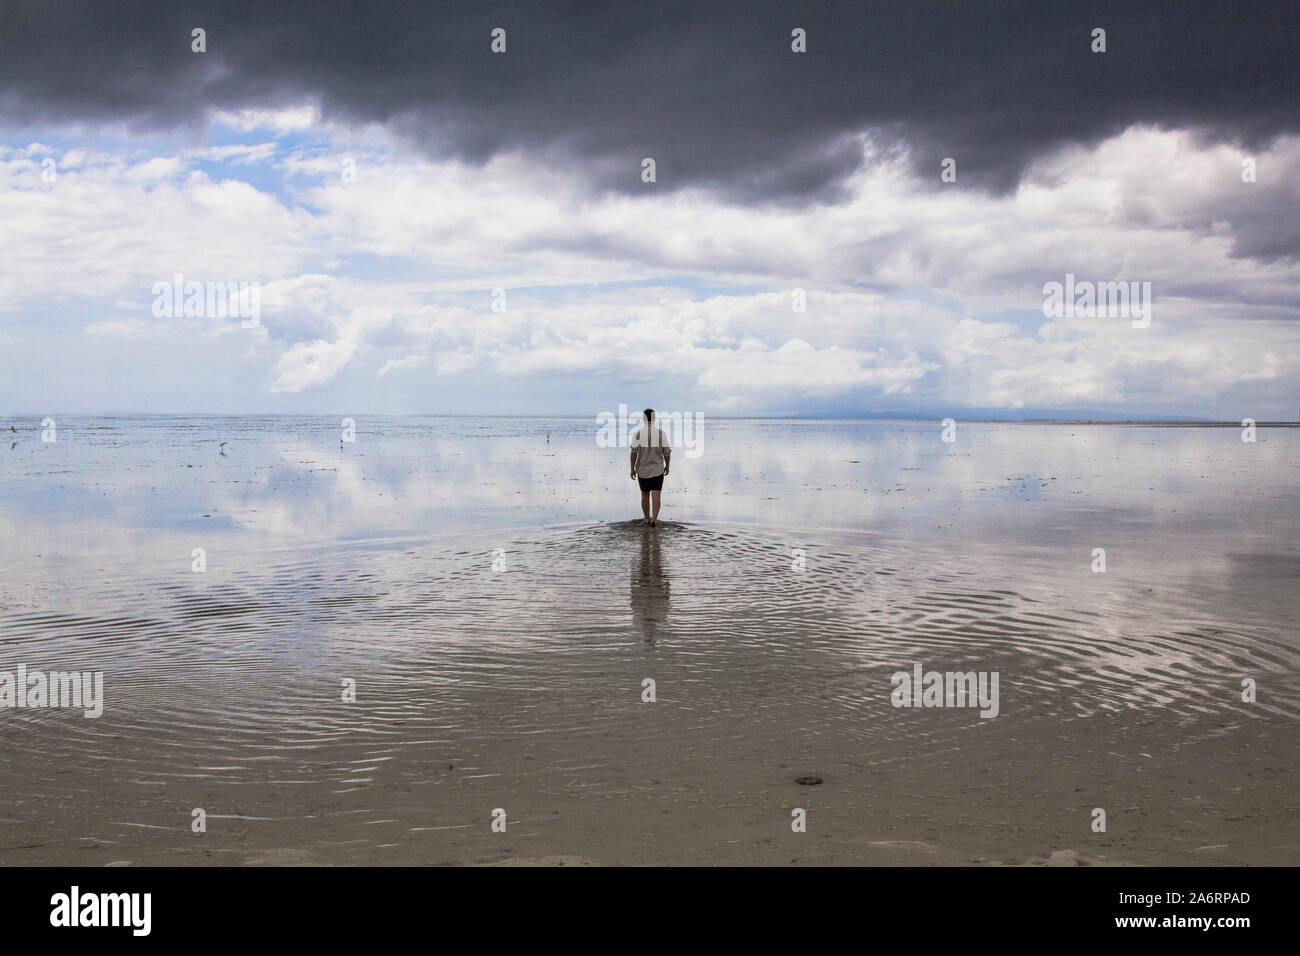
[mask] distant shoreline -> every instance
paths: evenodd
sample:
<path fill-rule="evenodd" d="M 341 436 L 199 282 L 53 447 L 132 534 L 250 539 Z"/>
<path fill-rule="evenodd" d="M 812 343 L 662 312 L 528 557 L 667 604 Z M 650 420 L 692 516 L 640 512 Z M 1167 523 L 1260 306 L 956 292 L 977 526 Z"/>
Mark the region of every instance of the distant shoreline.
<path fill-rule="evenodd" d="M 1242 428 L 1241 422 L 1225 421 L 1180 421 L 1158 420 L 1068 420 L 1024 419 L 1022 420 L 971 420 L 967 422 L 984 421 L 991 423 L 1003 423 L 1081 425 L 1111 425 L 1210 428 Z M 1295 428 L 1300 427 L 1300 422 L 1276 421 L 1278 422 L 1256 421 L 1254 427 Z"/>
<path fill-rule="evenodd" d="M 214 418 L 235 419 L 275 418 L 305 420 L 338 420 L 342 418 L 438 419 L 570 421 L 594 422 L 596 415 L 466 414 L 360 412 L 313 413 L 309 414 L 282 412 L 65 412 L 20 414 L 0 416 L 0 424 L 18 423 L 26 419 L 52 417 L 56 419 L 136 419 L 159 418 L 192 419 Z M 795 423 L 937 423 L 948 417 L 964 424 L 1007 424 L 1224 428 L 1242 428 L 1241 421 L 1163 419 L 992 418 L 952 416 L 872 417 L 747 416 L 716 416 L 702 413 L 708 420 Z M 1300 421 L 1255 421 L 1255 428 L 1300 428 Z"/>

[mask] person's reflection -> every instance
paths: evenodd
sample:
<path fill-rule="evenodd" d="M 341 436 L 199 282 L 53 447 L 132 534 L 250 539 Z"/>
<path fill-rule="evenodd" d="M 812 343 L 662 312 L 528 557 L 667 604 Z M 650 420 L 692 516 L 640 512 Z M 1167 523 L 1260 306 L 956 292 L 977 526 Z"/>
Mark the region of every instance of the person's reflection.
<path fill-rule="evenodd" d="M 653 645 L 661 627 L 666 623 L 669 608 L 670 584 L 662 563 L 660 539 L 663 529 L 647 527 L 640 530 L 640 546 L 639 557 L 633 561 L 631 571 L 630 594 L 634 628 L 648 644 Z"/>

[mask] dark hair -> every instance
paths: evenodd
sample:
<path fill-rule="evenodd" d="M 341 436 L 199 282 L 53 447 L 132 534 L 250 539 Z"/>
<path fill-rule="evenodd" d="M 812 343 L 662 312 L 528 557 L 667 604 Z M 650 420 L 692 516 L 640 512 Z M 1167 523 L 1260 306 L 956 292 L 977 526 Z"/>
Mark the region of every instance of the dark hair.
<path fill-rule="evenodd" d="M 654 410 L 649 408 L 644 410 L 644 415 L 647 421 L 648 422 L 653 420 L 654 416 Z"/>

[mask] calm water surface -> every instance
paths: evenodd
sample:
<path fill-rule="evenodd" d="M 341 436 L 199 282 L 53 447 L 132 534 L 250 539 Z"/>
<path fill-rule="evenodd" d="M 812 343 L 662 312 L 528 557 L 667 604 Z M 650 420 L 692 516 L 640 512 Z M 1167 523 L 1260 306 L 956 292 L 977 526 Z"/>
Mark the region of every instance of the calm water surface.
<path fill-rule="evenodd" d="M 804 739 L 867 747 L 887 761 L 916 729 L 891 718 L 889 674 L 919 660 L 932 669 L 999 671 L 1002 713 L 1072 718 L 1161 710 L 1169 719 L 1295 720 L 1300 708 L 1296 628 L 1300 575 L 1299 432 L 1264 428 L 1252 445 L 1235 429 L 1010 424 L 959 424 L 956 443 L 942 443 L 938 423 L 707 421 L 697 456 L 675 453 L 660 528 L 643 529 L 625 449 L 598 447 L 592 421 L 359 417 L 355 442 L 341 444 L 338 418 L 61 418 L 55 443 L 41 442 L 38 422 L 18 422 L 17 445 L 0 453 L 0 668 L 103 670 L 107 704 L 99 720 L 56 709 L 0 712 L 0 795 L 22 821 L 41 808 L 44 847 L 118 843 L 129 860 L 140 829 L 177 827 L 159 793 L 184 804 L 193 789 L 226 794 L 235 819 L 310 821 L 341 793 L 371 796 L 346 812 L 358 844 L 387 845 L 375 834 L 465 825 L 394 818 L 383 806 L 389 788 L 435 785 L 434 764 L 488 780 L 504 772 L 501 753 L 525 740 L 547 759 L 511 768 L 511 777 L 574 780 L 619 761 L 569 742 L 636 720 L 641 679 L 651 672 L 674 711 L 655 731 L 679 738 L 682 761 L 696 748 L 756 747 L 768 727 L 795 728 Z M 1263 688 L 1255 705 L 1239 702 L 1243 676 Z M 343 680 L 357 681 L 357 703 L 340 702 Z M 1094 548 L 1106 549 L 1106 573 L 1093 573 Z M 203 549 L 207 571 L 194 573 L 194 549 Z"/>

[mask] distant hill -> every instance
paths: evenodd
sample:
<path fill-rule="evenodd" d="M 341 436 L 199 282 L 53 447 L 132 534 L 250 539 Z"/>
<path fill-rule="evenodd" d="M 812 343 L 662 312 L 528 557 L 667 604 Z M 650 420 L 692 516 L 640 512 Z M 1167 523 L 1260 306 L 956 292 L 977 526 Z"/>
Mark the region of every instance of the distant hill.
<path fill-rule="evenodd" d="M 857 418 L 868 419 L 941 420 L 948 417 L 968 421 L 1033 421 L 1213 423 L 1217 420 L 1204 417 L 1168 415 L 1155 413 L 1121 412 L 1093 409 L 1062 409 L 1030 408 L 1014 409 L 950 408 L 918 410 L 895 410 L 827 409 L 775 417 L 806 418 Z"/>

